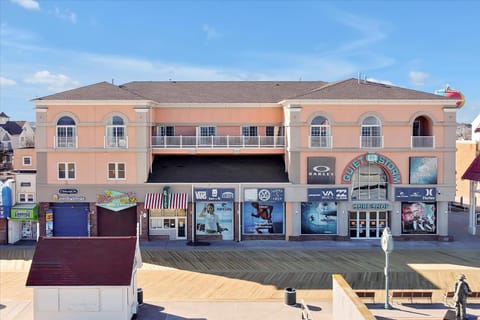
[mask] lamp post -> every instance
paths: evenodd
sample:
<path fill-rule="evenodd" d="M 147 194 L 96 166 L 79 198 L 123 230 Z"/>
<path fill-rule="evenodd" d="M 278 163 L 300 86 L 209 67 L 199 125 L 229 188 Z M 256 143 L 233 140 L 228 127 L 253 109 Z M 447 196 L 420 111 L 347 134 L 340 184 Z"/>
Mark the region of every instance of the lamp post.
<path fill-rule="evenodd" d="M 385 277 L 385 293 L 386 297 L 384 309 L 391 309 L 391 306 L 389 302 L 389 275 L 390 271 L 389 260 L 389 255 L 393 250 L 394 246 L 392 234 L 389 227 L 386 227 L 383 232 L 381 239 L 381 244 L 382 248 L 385 253 L 385 267 L 384 271 Z"/>

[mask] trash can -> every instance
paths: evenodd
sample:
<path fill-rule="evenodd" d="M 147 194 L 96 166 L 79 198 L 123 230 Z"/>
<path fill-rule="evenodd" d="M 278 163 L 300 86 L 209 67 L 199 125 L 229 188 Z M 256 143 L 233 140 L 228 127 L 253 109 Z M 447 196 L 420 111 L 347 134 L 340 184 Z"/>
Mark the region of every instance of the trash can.
<path fill-rule="evenodd" d="M 288 305 L 296 305 L 296 292 L 295 288 L 293 288 L 287 287 L 289 288 L 285 288 L 285 304 Z"/>
<path fill-rule="evenodd" d="M 138 305 L 142 305 L 143 303 L 143 290 L 142 288 L 138 288 L 137 291 L 137 299 Z"/>

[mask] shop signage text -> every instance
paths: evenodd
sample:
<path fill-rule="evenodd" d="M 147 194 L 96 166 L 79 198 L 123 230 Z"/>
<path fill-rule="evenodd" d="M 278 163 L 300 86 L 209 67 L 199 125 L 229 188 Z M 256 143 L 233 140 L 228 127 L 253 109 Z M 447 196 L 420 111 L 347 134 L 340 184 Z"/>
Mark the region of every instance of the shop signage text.
<path fill-rule="evenodd" d="M 436 201 L 436 196 L 437 192 L 436 188 L 410 188 L 406 187 L 404 188 L 395 188 L 395 200 L 398 201 Z"/>
<path fill-rule="evenodd" d="M 62 188 L 61 190 L 60 188 L 58 192 L 61 194 L 76 194 L 80 191 L 78 189 L 74 188 Z"/>
<path fill-rule="evenodd" d="M 342 175 L 342 183 L 351 183 L 353 175 L 358 168 L 365 165 L 373 163 L 378 165 L 385 169 L 388 173 L 391 179 L 390 183 L 401 183 L 401 178 L 400 171 L 393 161 L 388 158 L 384 156 L 373 153 L 369 153 L 360 156 L 352 160 L 346 167 Z"/>
<path fill-rule="evenodd" d="M 228 201 L 233 202 L 235 199 L 235 188 L 194 188 L 194 201 Z"/>
<path fill-rule="evenodd" d="M 307 198 L 309 202 L 318 201 L 348 201 L 348 188 L 341 187 L 343 188 L 307 188 Z"/>
<path fill-rule="evenodd" d="M 250 189 L 244 189 L 244 201 L 250 201 L 257 202 L 259 201 L 264 202 L 268 201 L 275 202 L 284 202 L 284 188 L 252 188 Z"/>
<path fill-rule="evenodd" d="M 388 203 L 353 203 L 352 207 L 354 210 L 371 209 L 386 209 L 384 210 L 390 209 L 390 204 Z"/>

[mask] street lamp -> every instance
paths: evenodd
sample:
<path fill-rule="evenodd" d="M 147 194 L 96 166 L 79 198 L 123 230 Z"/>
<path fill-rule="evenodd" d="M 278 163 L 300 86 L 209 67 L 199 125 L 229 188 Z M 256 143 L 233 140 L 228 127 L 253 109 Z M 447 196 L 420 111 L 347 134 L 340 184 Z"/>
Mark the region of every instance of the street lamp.
<path fill-rule="evenodd" d="M 389 228 L 390 227 L 386 227 L 383 232 L 381 239 L 381 244 L 382 248 L 385 253 L 385 267 L 384 271 L 385 277 L 385 291 L 386 297 L 384 309 L 391 309 L 391 306 L 389 302 L 389 275 L 390 271 L 389 260 L 389 254 L 393 251 L 394 245 L 392 234 Z"/>

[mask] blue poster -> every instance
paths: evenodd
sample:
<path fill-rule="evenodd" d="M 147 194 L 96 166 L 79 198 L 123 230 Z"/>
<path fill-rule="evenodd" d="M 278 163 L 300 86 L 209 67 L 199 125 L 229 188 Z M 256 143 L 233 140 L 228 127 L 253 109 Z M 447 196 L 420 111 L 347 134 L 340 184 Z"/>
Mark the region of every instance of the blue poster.
<path fill-rule="evenodd" d="M 336 202 L 302 202 L 301 207 L 301 234 L 337 234 L 337 206 Z"/>
<path fill-rule="evenodd" d="M 243 202 L 243 234 L 284 234 L 284 202 Z"/>
<path fill-rule="evenodd" d="M 199 235 L 221 235 L 223 240 L 233 240 L 233 202 L 196 202 L 196 233 Z"/>
<path fill-rule="evenodd" d="M 437 157 L 410 157 L 410 184 L 437 184 Z"/>

